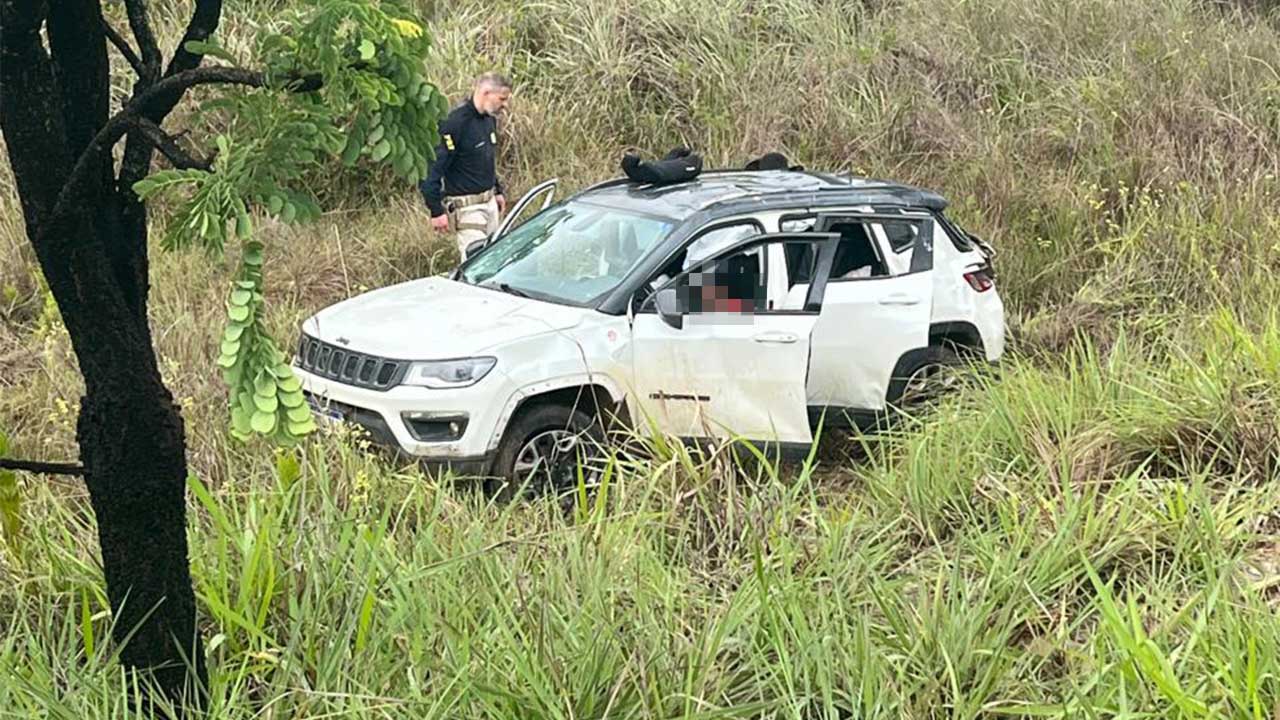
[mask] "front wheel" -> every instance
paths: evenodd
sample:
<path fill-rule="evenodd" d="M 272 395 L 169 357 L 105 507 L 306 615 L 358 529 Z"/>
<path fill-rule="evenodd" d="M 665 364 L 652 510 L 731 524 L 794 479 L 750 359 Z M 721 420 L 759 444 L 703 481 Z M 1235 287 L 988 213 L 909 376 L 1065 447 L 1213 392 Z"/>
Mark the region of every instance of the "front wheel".
<path fill-rule="evenodd" d="M 519 413 L 506 430 L 497 450 L 492 471 L 497 478 L 492 488 L 502 499 L 510 499 L 519 494 L 538 495 L 563 492 L 578 485 L 578 467 L 582 467 L 588 481 L 592 480 L 594 461 L 599 455 L 601 436 L 598 425 L 589 414 L 581 410 L 561 405 L 544 405 Z"/>

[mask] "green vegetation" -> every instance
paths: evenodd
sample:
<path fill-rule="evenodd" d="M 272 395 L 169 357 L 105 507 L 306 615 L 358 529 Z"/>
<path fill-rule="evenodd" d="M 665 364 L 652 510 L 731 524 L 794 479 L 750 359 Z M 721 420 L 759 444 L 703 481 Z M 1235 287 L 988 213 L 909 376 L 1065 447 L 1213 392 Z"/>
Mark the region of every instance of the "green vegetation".
<path fill-rule="evenodd" d="M 227 310 L 221 292 L 238 270 L 193 253 L 153 253 L 152 321 L 166 379 L 183 406 L 190 441 L 193 575 L 208 644 L 216 717 L 370 717 L 1275 718 L 1280 707 L 1280 341 L 1280 240 L 1280 19 L 1267 4 L 1177 0 L 886 0 L 882 2 L 458 0 L 420 2 L 435 53 L 424 74 L 455 98 L 473 74 L 496 64 L 519 81 L 502 167 L 515 191 L 555 174 L 574 187 L 613 174 L 626 146 L 660 152 L 681 141 L 703 150 L 714 167 L 780 148 L 809 167 L 846 168 L 938 188 L 954 201 L 956 218 L 996 244 L 1013 339 L 1010 362 L 932 413 L 881 437 L 825 437 L 811 467 L 748 468 L 659 446 L 650 462 L 615 466 L 605 488 L 567 509 L 546 501 L 500 507 L 468 489 L 368 454 L 358 436 L 320 433 L 291 456 L 229 435 L 225 386 L 214 371 Z M 0 713 L 84 719 L 121 716 L 131 689 L 110 655 L 102 579 L 82 486 L 25 475 L 0 481 Z M 302 316 L 356 291 L 451 268 L 451 242 L 431 235 L 416 191 L 386 169 L 324 170 L 310 180 L 326 207 L 344 207 L 302 227 L 254 216 L 255 235 L 267 246 L 265 333 L 288 339 Z M 0 422 L 16 457 L 71 458 L 78 379 L 69 346 L 25 242 L 10 179 L 0 181 Z M 232 54 L 250 46 L 286 2 L 261 0 L 230 9 L 219 40 Z"/>

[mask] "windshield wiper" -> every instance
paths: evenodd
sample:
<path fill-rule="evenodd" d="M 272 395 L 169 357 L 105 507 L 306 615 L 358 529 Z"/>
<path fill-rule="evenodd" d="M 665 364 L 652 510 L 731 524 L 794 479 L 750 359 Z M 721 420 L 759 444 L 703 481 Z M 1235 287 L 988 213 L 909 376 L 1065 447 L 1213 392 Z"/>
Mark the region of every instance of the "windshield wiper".
<path fill-rule="evenodd" d="M 486 283 L 484 287 L 496 288 L 503 292 L 522 298 L 530 298 L 531 296 L 527 293 L 504 282 L 500 282 L 496 283 Z"/>

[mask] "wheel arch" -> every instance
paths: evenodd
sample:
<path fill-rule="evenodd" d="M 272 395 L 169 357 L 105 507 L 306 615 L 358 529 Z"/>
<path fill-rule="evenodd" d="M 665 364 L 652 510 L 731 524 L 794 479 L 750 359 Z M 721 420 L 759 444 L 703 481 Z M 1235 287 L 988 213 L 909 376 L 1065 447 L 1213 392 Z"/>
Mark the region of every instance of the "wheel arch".
<path fill-rule="evenodd" d="M 562 405 L 570 407 L 580 407 L 596 418 L 604 416 L 606 411 L 616 414 L 626 409 L 625 396 L 620 387 L 610 377 L 599 375 L 586 375 L 560 378 L 542 382 L 522 388 L 514 393 L 505 406 L 487 446 L 491 452 L 498 447 L 507 428 L 518 414 L 543 405 Z"/>
<path fill-rule="evenodd" d="M 931 324 L 929 332 L 929 345 L 934 345 L 947 347 L 960 355 L 973 355 L 979 357 L 985 357 L 985 350 L 982 336 L 976 325 L 967 321 L 950 321 Z M 900 358 L 899 363 L 904 359 Z"/>

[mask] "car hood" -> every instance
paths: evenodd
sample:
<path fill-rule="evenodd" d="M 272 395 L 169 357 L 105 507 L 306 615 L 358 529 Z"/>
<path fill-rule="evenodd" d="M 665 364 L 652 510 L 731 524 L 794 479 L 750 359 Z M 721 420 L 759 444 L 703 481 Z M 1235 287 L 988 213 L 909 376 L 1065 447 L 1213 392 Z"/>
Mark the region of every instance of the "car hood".
<path fill-rule="evenodd" d="M 303 323 L 303 331 L 313 337 L 360 352 L 395 359 L 426 360 L 462 357 L 485 351 L 499 343 L 573 327 L 581 321 L 585 309 L 535 300 L 438 277 L 433 277 L 386 287 L 356 296 L 322 310 Z"/>

